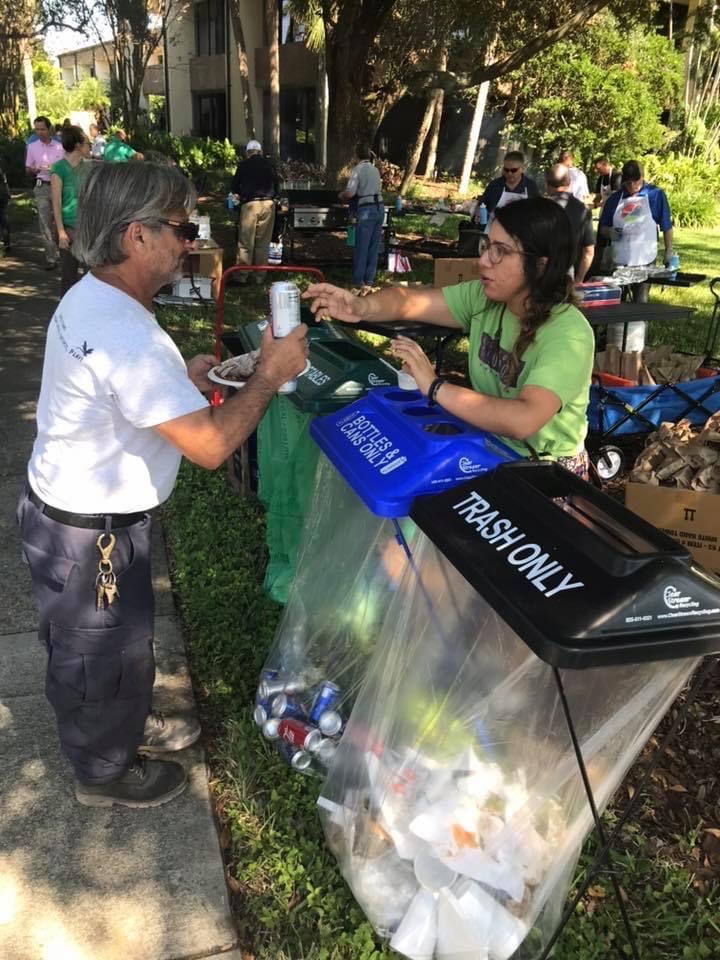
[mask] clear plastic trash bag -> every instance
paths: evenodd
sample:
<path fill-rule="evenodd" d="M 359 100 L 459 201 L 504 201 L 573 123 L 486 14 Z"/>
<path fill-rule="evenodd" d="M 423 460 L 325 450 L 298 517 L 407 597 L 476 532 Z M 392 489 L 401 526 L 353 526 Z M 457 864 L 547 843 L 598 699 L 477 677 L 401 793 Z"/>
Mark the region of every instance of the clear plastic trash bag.
<path fill-rule="evenodd" d="M 406 548 L 398 541 L 396 524 L 372 514 L 323 455 L 316 472 L 311 506 L 306 520 L 294 578 L 286 606 L 260 678 L 255 707 L 256 722 L 268 738 L 275 740 L 295 767 L 305 773 L 324 774 L 365 675 L 385 613 L 407 565 Z M 288 730 L 275 722 L 286 716 L 321 732 L 321 739 L 307 731 L 307 748 L 297 741 L 293 745 L 312 755 L 310 764 L 283 745 Z M 406 518 L 397 523 L 411 544 L 417 533 L 415 525 Z M 290 736 L 303 738 L 303 726 L 294 725 Z"/>
<path fill-rule="evenodd" d="M 555 928 L 565 902 L 582 843 L 593 823 L 551 667 L 539 659 L 421 533 L 415 536 L 412 565 L 408 564 L 387 609 L 370 666 L 327 777 L 318 805 L 326 837 L 356 898 L 373 925 L 399 953 L 416 960 L 502 960 L 537 957 Z M 602 809 L 698 662 L 687 660 L 562 672 L 563 682 L 597 804 Z"/>

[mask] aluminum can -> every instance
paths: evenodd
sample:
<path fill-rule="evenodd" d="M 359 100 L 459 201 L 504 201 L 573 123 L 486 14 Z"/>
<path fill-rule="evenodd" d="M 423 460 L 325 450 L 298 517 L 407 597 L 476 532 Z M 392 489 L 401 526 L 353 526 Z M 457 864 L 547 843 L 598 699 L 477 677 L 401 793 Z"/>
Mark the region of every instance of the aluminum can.
<path fill-rule="evenodd" d="M 307 688 L 307 683 L 301 676 L 291 680 L 274 679 L 261 681 L 258 688 L 258 696 L 261 701 L 269 700 L 274 696 L 281 693 L 288 693 L 292 694 L 301 692 Z"/>
<path fill-rule="evenodd" d="M 328 710 L 332 710 L 338 701 L 340 694 L 340 688 L 335 684 L 329 681 L 324 681 L 321 686 L 313 702 L 309 717 L 311 722 L 317 724 L 321 715 Z"/>
<path fill-rule="evenodd" d="M 280 718 L 274 717 L 269 717 L 263 725 L 262 732 L 264 737 L 269 740 L 278 740 L 280 736 L 279 730 Z"/>
<path fill-rule="evenodd" d="M 266 708 L 263 704 L 257 704 L 254 709 L 253 717 L 257 726 L 263 727 L 268 718 L 268 712 Z"/>
<path fill-rule="evenodd" d="M 279 719 L 278 731 L 281 739 L 288 743 L 305 750 L 312 750 L 322 739 L 322 734 L 318 729 L 298 719 L 289 718 L 287 719 Z"/>
<path fill-rule="evenodd" d="M 260 675 L 260 681 L 264 681 L 275 680 L 279 677 L 279 670 L 277 669 L 263 668 Z"/>
<path fill-rule="evenodd" d="M 274 338 L 281 338 L 287 335 L 301 323 L 300 314 L 300 291 L 296 284 L 289 282 L 274 282 L 270 288 L 270 311 L 273 334 Z M 283 394 L 294 392 L 297 388 L 297 382 L 295 378 L 286 382 L 279 388 L 278 393 Z"/>
<path fill-rule="evenodd" d="M 320 731 L 324 736 L 330 737 L 339 733 L 343 724 L 341 716 L 338 712 L 330 710 L 326 710 L 319 716 L 317 724 Z"/>
<path fill-rule="evenodd" d="M 281 338 L 287 335 L 300 324 L 300 291 L 296 284 L 289 282 L 275 282 L 270 285 L 270 311 L 273 334 L 274 338 Z"/>
<path fill-rule="evenodd" d="M 298 700 L 289 696 L 284 693 L 276 695 L 273 699 L 271 705 L 271 712 L 273 716 L 285 718 L 292 718 L 306 720 L 307 714 L 302 703 Z"/>
<path fill-rule="evenodd" d="M 312 758 L 309 753 L 289 743 L 281 742 L 278 746 L 279 751 L 284 758 L 293 769 L 300 770 L 305 770 L 310 766 Z"/>
<path fill-rule="evenodd" d="M 313 754 L 322 765 L 326 767 L 330 764 L 337 750 L 338 745 L 334 740 L 325 738 L 324 737 L 313 751 Z"/>

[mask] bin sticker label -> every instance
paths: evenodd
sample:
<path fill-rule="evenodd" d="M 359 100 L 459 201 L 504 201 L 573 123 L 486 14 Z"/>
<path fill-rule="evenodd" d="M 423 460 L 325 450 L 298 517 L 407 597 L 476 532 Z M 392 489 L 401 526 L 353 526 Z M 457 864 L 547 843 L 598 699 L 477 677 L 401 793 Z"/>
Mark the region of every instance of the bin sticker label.
<path fill-rule="evenodd" d="M 574 574 L 566 571 L 562 564 L 555 560 L 551 560 L 549 552 L 537 543 L 527 542 L 527 535 L 516 527 L 511 519 L 500 516 L 499 512 L 475 490 L 469 496 L 452 507 L 468 524 L 475 527 L 480 536 L 494 546 L 498 554 L 505 551 L 504 560 L 524 575 L 527 580 L 548 599 L 566 591 L 585 587 L 584 582 L 574 579 Z"/>
<path fill-rule="evenodd" d="M 307 372 L 301 375 L 305 377 L 316 386 L 321 387 L 330 381 L 331 377 L 316 367 L 311 365 Z"/>
<path fill-rule="evenodd" d="M 372 466 L 384 475 L 401 466 L 408 460 L 405 456 L 399 456 L 400 448 L 364 415 L 359 415 L 340 426 L 340 431 L 365 459 Z"/>
<path fill-rule="evenodd" d="M 368 383 L 373 386 L 391 386 L 392 384 L 387 380 L 373 372 L 368 374 Z"/>

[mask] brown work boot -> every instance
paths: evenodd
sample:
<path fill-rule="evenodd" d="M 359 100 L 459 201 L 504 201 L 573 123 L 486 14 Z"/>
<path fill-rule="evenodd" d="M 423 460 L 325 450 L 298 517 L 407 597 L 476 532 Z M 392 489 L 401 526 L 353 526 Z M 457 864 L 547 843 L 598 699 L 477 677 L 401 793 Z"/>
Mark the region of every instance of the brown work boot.
<path fill-rule="evenodd" d="M 141 753 L 151 755 L 182 750 L 196 742 L 200 735 L 201 729 L 198 720 L 193 716 L 167 716 L 158 711 L 151 711 L 146 720 L 143 739 L 137 750 Z"/>
<path fill-rule="evenodd" d="M 85 806 L 98 807 L 107 807 L 118 805 L 134 808 L 156 807 L 170 801 L 182 793 L 187 785 L 187 777 L 182 766 L 174 761 L 153 760 L 137 757 L 129 769 L 117 780 L 107 784 L 85 785 L 76 780 L 75 791 L 76 799 Z"/>

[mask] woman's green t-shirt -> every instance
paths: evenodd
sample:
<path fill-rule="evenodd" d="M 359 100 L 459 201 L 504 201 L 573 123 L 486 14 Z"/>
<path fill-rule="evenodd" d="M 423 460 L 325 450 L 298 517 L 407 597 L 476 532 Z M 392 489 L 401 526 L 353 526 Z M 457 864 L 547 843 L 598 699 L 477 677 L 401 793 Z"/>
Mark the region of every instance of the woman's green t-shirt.
<path fill-rule="evenodd" d="M 65 227 L 75 228 L 77 217 L 77 207 L 81 173 L 84 167 L 84 160 L 75 167 L 64 158 L 51 165 L 50 170 L 62 180 L 62 220 Z"/>
<path fill-rule="evenodd" d="M 531 454 L 527 444 L 540 456 L 553 459 L 574 456 L 582 450 L 587 432 L 587 410 L 594 355 L 594 335 L 586 319 L 575 306 L 564 304 L 553 307 L 550 318 L 537 330 L 533 343 L 524 351 L 515 385 L 506 387 L 500 379 L 509 362 L 520 328 L 518 318 L 503 305 L 487 299 L 480 281 L 471 281 L 443 288 L 444 299 L 453 317 L 469 336 L 469 376 L 474 389 L 483 394 L 513 400 L 526 385 L 540 386 L 553 392 L 561 399 L 562 407 L 553 418 L 525 443 L 505 438 L 509 445 L 525 456 Z"/>

